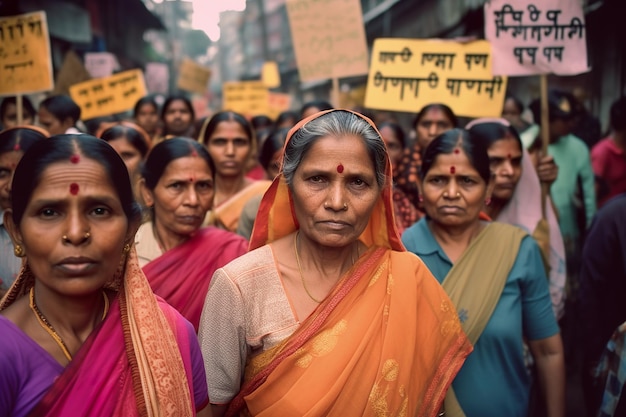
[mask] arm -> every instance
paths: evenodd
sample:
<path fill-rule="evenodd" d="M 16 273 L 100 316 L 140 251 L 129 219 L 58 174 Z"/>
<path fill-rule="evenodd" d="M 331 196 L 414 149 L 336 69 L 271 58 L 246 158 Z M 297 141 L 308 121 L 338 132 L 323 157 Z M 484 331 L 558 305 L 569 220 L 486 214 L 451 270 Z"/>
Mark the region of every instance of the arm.
<path fill-rule="evenodd" d="M 543 339 L 528 342 L 531 351 L 535 359 L 538 378 L 546 403 L 548 417 L 565 417 L 565 375 L 564 358 L 562 342 L 560 334 Z"/>

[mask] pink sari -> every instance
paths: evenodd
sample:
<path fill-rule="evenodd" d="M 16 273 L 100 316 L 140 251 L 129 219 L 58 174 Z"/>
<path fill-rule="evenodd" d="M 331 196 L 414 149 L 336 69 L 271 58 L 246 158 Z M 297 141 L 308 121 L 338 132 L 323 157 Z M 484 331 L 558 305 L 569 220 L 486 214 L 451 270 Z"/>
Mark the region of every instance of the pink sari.
<path fill-rule="evenodd" d="M 190 240 L 179 246 L 168 251 L 143 267 L 143 271 L 147 278 L 155 294 L 162 297 L 192 323 L 197 332 L 203 305 L 213 273 L 219 268 L 247 252 L 248 241 L 238 235 L 213 227 L 207 227 L 198 231 Z"/>

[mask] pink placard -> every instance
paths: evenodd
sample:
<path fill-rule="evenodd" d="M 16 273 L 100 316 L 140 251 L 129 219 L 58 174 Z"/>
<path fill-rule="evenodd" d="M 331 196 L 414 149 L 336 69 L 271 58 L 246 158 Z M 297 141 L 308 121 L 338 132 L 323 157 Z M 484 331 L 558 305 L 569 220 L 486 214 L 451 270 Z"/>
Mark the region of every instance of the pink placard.
<path fill-rule="evenodd" d="M 559 75 L 574 75 L 589 71 L 586 43 L 586 28 L 583 10 L 579 0 L 492 0 L 485 3 L 485 34 L 492 46 L 494 75 L 507 75 L 518 76 L 553 73 Z"/>

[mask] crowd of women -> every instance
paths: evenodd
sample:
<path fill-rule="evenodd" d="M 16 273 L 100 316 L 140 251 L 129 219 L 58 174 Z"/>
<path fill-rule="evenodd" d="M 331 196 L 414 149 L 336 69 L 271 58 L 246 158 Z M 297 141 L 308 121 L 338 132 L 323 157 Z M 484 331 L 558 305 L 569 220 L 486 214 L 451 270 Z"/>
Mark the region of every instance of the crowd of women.
<path fill-rule="evenodd" d="M 566 416 L 566 373 L 581 372 L 589 416 L 620 414 L 619 393 L 626 376 L 620 368 L 626 318 L 618 308 L 602 308 L 604 297 L 625 284 L 614 282 L 603 262 L 626 260 L 623 195 L 608 202 L 593 223 L 597 183 L 588 187 L 589 150 L 582 161 L 576 139 L 569 131 L 568 94 L 554 91 L 550 97 L 550 146 L 544 155 L 537 140 L 539 128 L 514 116 L 469 121 L 463 128 L 451 108 L 434 102 L 417 113 L 410 134 L 393 118 L 368 117 L 359 112 L 334 108 L 322 100 L 305 104 L 299 113 L 285 112 L 276 121 L 224 111 L 198 120 L 186 96 L 169 96 L 160 107 L 151 96 L 138 102 L 130 119 L 103 118 L 86 122 L 87 134 L 76 129 L 81 110 L 66 96 L 49 97 L 36 109 L 25 100 L 22 125 L 15 122 L 15 100 L 5 99 L 0 106 L 0 206 L 3 214 L 0 227 L 0 417 L 84 415 L 89 416 L 278 416 Z M 617 146 L 622 146 L 624 100 L 611 109 Z M 585 206 L 582 224 L 577 221 L 576 207 Z M 589 240 L 595 247 L 582 245 L 589 225 Z M 576 196 L 571 182 L 584 184 Z M 607 324 L 600 331 L 591 319 Z"/>

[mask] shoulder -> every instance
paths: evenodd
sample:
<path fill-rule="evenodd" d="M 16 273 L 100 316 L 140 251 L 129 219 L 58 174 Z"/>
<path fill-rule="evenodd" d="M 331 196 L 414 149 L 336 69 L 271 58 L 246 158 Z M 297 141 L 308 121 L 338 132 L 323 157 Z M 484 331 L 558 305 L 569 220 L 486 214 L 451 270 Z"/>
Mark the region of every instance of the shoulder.
<path fill-rule="evenodd" d="M 247 247 L 247 240 L 241 236 L 233 232 L 216 227 L 212 226 L 208 226 L 201 229 L 202 238 L 209 240 L 216 245 L 222 247 L 225 245 L 237 244 L 246 245 Z"/>
<path fill-rule="evenodd" d="M 426 218 L 423 218 L 405 230 L 401 237 L 403 243 L 409 251 L 413 252 L 417 252 L 420 240 L 423 240 L 423 237 L 431 235 L 430 231 L 428 227 Z"/>
<path fill-rule="evenodd" d="M 598 229 L 602 229 L 604 233 L 611 234 L 621 229 L 625 229 L 624 225 L 626 222 L 625 218 L 626 208 L 626 192 L 609 200 L 597 213 L 591 227 L 590 233 Z"/>

